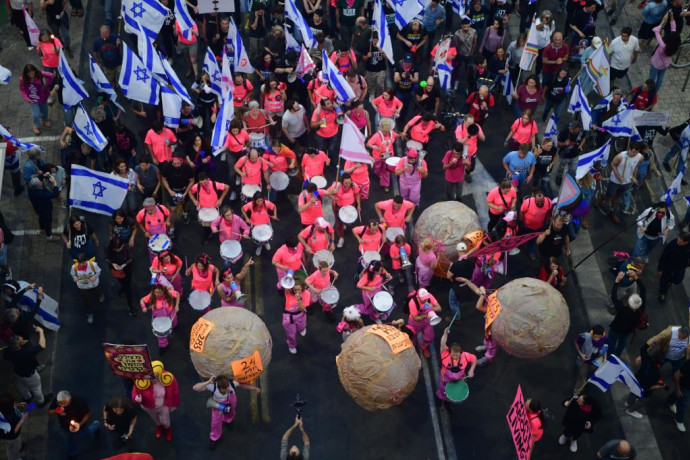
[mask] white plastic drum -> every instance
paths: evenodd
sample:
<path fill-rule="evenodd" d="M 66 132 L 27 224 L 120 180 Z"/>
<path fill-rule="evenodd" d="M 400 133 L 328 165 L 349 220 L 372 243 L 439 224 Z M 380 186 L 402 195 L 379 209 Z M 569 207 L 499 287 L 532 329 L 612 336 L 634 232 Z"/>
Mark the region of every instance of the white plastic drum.
<path fill-rule="evenodd" d="M 156 317 L 152 319 L 152 324 L 153 334 L 157 337 L 166 337 L 170 335 L 172 331 L 172 319 L 168 317 Z"/>
<path fill-rule="evenodd" d="M 406 146 L 407 150 L 412 149 L 417 150 L 415 151 L 419 152 L 424 149 L 423 148 L 423 144 L 417 141 L 412 140 L 408 140 L 406 144 Z"/>
<path fill-rule="evenodd" d="M 286 190 L 288 186 L 290 181 L 289 176 L 285 173 L 281 171 L 275 171 L 270 175 L 269 182 L 272 188 L 276 191 L 282 191 Z"/>
<path fill-rule="evenodd" d="M 241 189 L 241 198 L 244 203 L 251 201 L 255 193 L 261 191 L 261 187 L 257 185 L 249 184 L 244 184 Z"/>
<path fill-rule="evenodd" d="M 172 243 L 170 239 L 167 235 L 163 234 L 155 234 L 149 239 L 148 246 L 151 252 L 157 254 L 166 250 L 170 250 L 172 247 Z"/>
<path fill-rule="evenodd" d="M 376 310 L 383 313 L 388 312 L 393 309 L 393 298 L 389 292 L 385 291 L 381 291 L 374 295 L 372 300 L 372 304 Z"/>
<path fill-rule="evenodd" d="M 314 183 L 317 187 L 319 189 L 324 189 L 327 187 L 327 183 L 326 179 L 322 176 L 315 176 L 310 179 L 310 182 Z"/>
<path fill-rule="evenodd" d="M 209 227 L 213 222 L 213 221 L 219 217 L 219 213 L 217 209 L 212 207 L 205 207 L 198 210 L 198 219 L 200 223 L 204 226 Z"/>
<path fill-rule="evenodd" d="M 271 239 L 273 235 L 273 231 L 272 227 L 268 224 L 260 224 L 262 225 L 257 225 L 253 227 L 251 231 L 253 240 L 258 244 L 263 244 L 268 243 Z"/>
<path fill-rule="evenodd" d="M 195 310 L 200 311 L 205 309 L 210 306 L 211 300 L 211 296 L 209 292 L 197 290 L 193 290 L 188 297 L 188 301 L 191 307 Z"/>
<path fill-rule="evenodd" d="M 394 172 L 398 163 L 400 159 L 400 157 L 394 156 L 390 156 L 392 157 L 388 157 L 385 161 L 387 167 L 389 171 Z"/>
<path fill-rule="evenodd" d="M 387 240 L 391 243 L 393 243 L 398 235 L 404 235 L 404 229 L 400 227 L 390 227 L 386 229 L 386 236 Z"/>
<path fill-rule="evenodd" d="M 249 133 L 249 146 L 252 148 L 265 148 L 265 137 L 263 133 Z"/>
<path fill-rule="evenodd" d="M 355 222 L 358 217 L 358 213 L 356 208 L 352 205 L 348 205 L 340 208 L 338 212 L 338 216 L 341 222 L 345 224 L 351 224 Z"/>
<path fill-rule="evenodd" d="M 334 258 L 333 253 L 328 250 L 324 249 L 315 252 L 313 258 L 313 262 L 314 265 L 318 270 L 320 261 L 326 261 L 331 268 L 334 264 Z"/>
<path fill-rule="evenodd" d="M 325 289 L 321 292 L 320 297 L 322 302 L 328 305 L 336 305 L 339 300 L 339 292 L 336 287 L 331 286 L 331 287 Z"/>
<path fill-rule="evenodd" d="M 220 254 L 222 259 L 227 262 L 234 263 L 241 259 L 243 255 L 242 247 L 239 241 L 233 240 L 225 240 L 220 247 Z"/>
<path fill-rule="evenodd" d="M 379 252 L 377 251 L 365 251 L 362 256 L 362 260 L 363 264 L 365 267 L 369 265 L 372 261 L 379 261 L 381 260 L 381 256 Z"/>

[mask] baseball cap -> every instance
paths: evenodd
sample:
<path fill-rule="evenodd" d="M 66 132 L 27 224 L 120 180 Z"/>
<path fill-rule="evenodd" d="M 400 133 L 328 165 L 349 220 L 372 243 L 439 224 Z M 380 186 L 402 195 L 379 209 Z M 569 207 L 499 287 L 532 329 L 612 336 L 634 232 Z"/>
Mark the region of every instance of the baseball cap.
<path fill-rule="evenodd" d="M 418 297 L 422 300 L 428 299 L 430 296 L 429 292 L 425 289 L 423 288 L 418 290 Z"/>
<path fill-rule="evenodd" d="M 597 37 L 594 37 L 591 42 L 595 49 L 600 47 L 602 45 L 602 41 L 601 38 Z"/>
<path fill-rule="evenodd" d="M 412 55 L 410 53 L 406 53 L 403 58 L 403 62 L 412 62 L 413 60 Z"/>
<path fill-rule="evenodd" d="M 316 219 L 316 223 L 318 227 L 324 229 L 329 227 L 328 222 L 322 217 L 320 217 Z"/>
<path fill-rule="evenodd" d="M 463 242 L 461 242 L 456 245 L 456 250 L 459 251 L 466 252 L 467 250 L 467 245 Z"/>
<path fill-rule="evenodd" d="M 407 153 L 407 157 L 412 158 L 418 158 L 419 156 L 419 154 L 417 150 L 415 149 L 409 149 Z"/>
<path fill-rule="evenodd" d="M 508 222 L 512 222 L 515 220 L 516 216 L 516 215 L 515 211 L 509 211 L 503 218 L 504 221 Z"/>

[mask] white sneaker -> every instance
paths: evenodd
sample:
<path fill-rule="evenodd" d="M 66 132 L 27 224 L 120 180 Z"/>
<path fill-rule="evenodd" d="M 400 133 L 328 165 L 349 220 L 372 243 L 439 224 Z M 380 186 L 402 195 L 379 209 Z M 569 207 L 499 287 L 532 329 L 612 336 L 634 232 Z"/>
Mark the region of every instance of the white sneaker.
<path fill-rule="evenodd" d="M 669 405 L 669 410 L 674 414 L 678 413 L 677 412 L 676 403 Z"/>
<path fill-rule="evenodd" d="M 293 355 L 297 354 L 297 349 L 295 348 L 289 348 L 289 350 L 290 354 L 294 354 Z"/>
<path fill-rule="evenodd" d="M 235 191 L 232 191 L 230 195 L 230 201 L 235 201 L 237 197 L 237 195 Z"/>
<path fill-rule="evenodd" d="M 241 178 L 238 174 L 236 177 L 235 184 L 236 185 L 241 185 Z"/>
<path fill-rule="evenodd" d="M 482 352 L 486 351 L 486 347 L 484 345 L 480 345 L 480 346 L 475 347 L 475 351 L 478 352 Z"/>
<path fill-rule="evenodd" d="M 260 256 L 262 251 L 262 246 L 260 246 L 256 248 L 255 254 L 256 256 Z"/>
<path fill-rule="evenodd" d="M 87 322 L 88 324 L 92 324 L 94 320 L 93 314 L 88 314 L 87 317 Z"/>
<path fill-rule="evenodd" d="M 686 428 L 684 424 L 685 423 L 677 422 L 676 421 L 676 426 L 679 431 L 682 432 L 686 432 Z"/>
<path fill-rule="evenodd" d="M 573 453 L 577 452 L 577 442 L 576 440 L 572 440 L 570 444 L 569 450 Z"/>
<path fill-rule="evenodd" d="M 480 367 L 482 367 L 488 364 L 489 364 L 489 360 L 485 357 L 482 357 L 476 361 L 476 365 Z"/>
<path fill-rule="evenodd" d="M 561 434 L 558 440 L 558 443 L 561 445 L 565 445 L 567 438 L 562 434 Z"/>
<path fill-rule="evenodd" d="M 307 330 L 306 328 L 299 333 L 299 334 L 304 337 L 305 335 L 306 337 Z"/>
<path fill-rule="evenodd" d="M 266 243 L 265 246 L 268 252 L 269 251 L 271 250 L 271 247 L 270 243 Z"/>
<path fill-rule="evenodd" d="M 342 248 L 344 244 L 344 238 L 340 237 L 337 243 L 337 248 Z"/>
<path fill-rule="evenodd" d="M 627 410 L 626 409 L 625 413 L 630 416 L 637 419 L 641 419 L 644 417 L 643 414 L 639 413 L 640 412 Z"/>

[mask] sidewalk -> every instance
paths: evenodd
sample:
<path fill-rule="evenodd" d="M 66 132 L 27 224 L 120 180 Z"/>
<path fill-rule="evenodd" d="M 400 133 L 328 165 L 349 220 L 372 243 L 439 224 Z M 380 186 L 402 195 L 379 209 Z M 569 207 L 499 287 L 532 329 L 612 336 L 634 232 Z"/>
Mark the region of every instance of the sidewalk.
<path fill-rule="evenodd" d="M 10 178 L 8 172 L 4 178 L 0 198 L 0 207 L 9 226 L 17 235 L 14 241 L 8 245 L 8 258 L 14 279 L 34 282 L 44 287 L 46 293 L 59 301 L 61 297 L 60 276 L 56 276 L 63 268 L 63 252 L 64 246 L 61 242 L 47 242 L 43 233 L 39 231 L 38 220 L 25 191 L 18 197 L 13 196 Z M 30 63 L 42 70 L 41 59 L 36 51 L 28 51 L 19 30 L 8 23 L 0 28 L 3 49 L 0 55 L 2 65 L 12 71 L 12 79 L 8 85 L 0 86 L 0 122 L 6 127 L 11 129 L 16 137 L 42 146 L 45 151 L 43 158 L 46 162 L 60 164 L 59 136 L 63 129 L 63 113 L 58 102 L 49 108 L 49 115 L 54 127 L 42 129 L 42 135 L 37 137 L 33 134 L 30 109 L 19 93 L 18 80 L 24 66 Z M 26 443 L 25 458 L 40 459 L 48 457 L 47 434 L 48 419 L 47 410 L 34 410 L 22 429 L 23 439 Z M 48 364 L 41 374 L 44 393 L 52 392 L 53 367 L 57 334 L 46 330 L 47 349 L 39 355 L 39 361 Z M 85 23 L 84 18 L 70 17 L 70 35 L 75 56 L 70 62 L 74 69 L 78 69 L 79 61 L 78 51 L 82 49 L 82 32 Z M 0 392 L 16 392 L 16 383 L 11 364 L 0 358 Z M 65 221 L 65 212 L 56 201 L 54 205 L 53 229 L 62 229 Z M 34 18 L 39 28 L 46 28 L 45 12 L 40 11 L 35 1 Z M 0 460 L 5 460 L 4 447 L 0 452 Z M 26 156 L 20 162 L 23 168 Z"/>

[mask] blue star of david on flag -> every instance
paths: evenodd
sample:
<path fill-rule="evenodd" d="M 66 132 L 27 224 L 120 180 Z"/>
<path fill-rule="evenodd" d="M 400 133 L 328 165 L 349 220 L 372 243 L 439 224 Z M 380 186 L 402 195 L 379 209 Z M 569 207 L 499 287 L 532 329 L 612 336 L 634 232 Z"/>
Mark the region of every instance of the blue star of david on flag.
<path fill-rule="evenodd" d="M 133 3 L 133 7 L 129 10 L 133 13 L 133 17 L 137 18 L 135 17 L 143 18 L 144 9 L 143 7 L 143 3 Z"/>
<path fill-rule="evenodd" d="M 87 136 L 92 136 L 93 134 L 93 132 L 89 123 L 88 123 L 83 126 L 84 132 Z"/>
<path fill-rule="evenodd" d="M 146 69 L 139 67 L 138 66 L 134 73 L 136 75 L 137 81 L 141 81 L 145 83 L 150 77 L 149 77 Z"/>
<path fill-rule="evenodd" d="M 92 194 L 94 198 L 102 198 L 104 197 L 103 192 L 108 189 L 102 185 L 101 181 L 99 181 L 93 184 L 93 190 Z"/>

